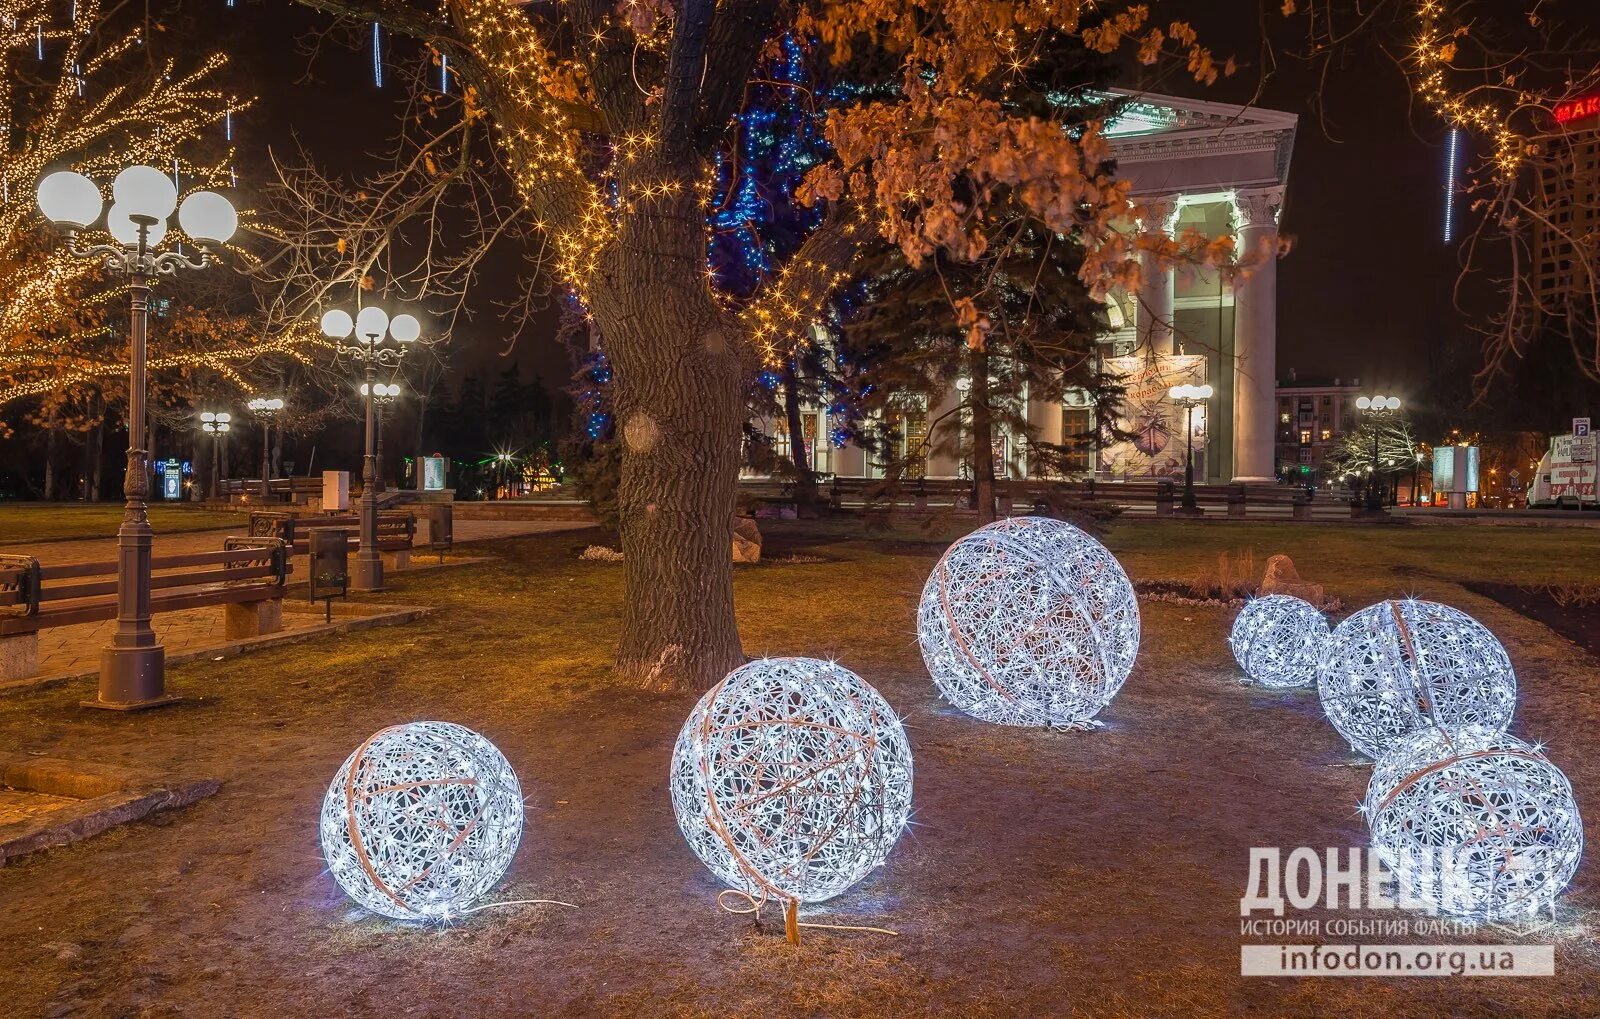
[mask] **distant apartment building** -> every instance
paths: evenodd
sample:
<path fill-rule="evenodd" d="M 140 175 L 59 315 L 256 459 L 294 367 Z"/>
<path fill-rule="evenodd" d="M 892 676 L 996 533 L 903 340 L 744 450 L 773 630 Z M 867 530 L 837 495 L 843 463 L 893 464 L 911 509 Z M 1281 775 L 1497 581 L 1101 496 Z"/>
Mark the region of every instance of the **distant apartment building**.
<path fill-rule="evenodd" d="M 1276 390 L 1277 411 L 1276 446 L 1277 473 L 1280 478 L 1316 483 L 1324 479 L 1324 459 L 1335 448 L 1346 431 L 1358 427 L 1360 422 L 1354 403 L 1360 392 L 1360 378 L 1299 379 L 1292 370 L 1287 378 L 1279 380 Z"/>
<path fill-rule="evenodd" d="M 1600 256 L 1600 91 L 1556 106 L 1552 112 L 1557 128 L 1548 141 L 1540 179 L 1543 203 L 1549 210 L 1548 222 L 1536 222 L 1534 232 L 1533 290 L 1548 313 L 1565 314 L 1578 295 L 1589 290 L 1588 270 Z"/>

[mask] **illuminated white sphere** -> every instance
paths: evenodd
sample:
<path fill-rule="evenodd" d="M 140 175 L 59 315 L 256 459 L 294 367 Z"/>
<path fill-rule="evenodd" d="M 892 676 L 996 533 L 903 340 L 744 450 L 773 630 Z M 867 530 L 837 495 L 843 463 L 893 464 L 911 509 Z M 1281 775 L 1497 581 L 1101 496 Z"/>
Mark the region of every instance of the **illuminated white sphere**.
<path fill-rule="evenodd" d="M 1274 594 L 1250 600 L 1235 619 L 1229 637 L 1230 648 L 1242 669 L 1254 681 L 1268 687 L 1285 688 L 1306 686 L 1315 681 L 1322 642 L 1328 638 L 1329 628 L 1323 613 L 1309 602 L 1289 595 Z"/>
<path fill-rule="evenodd" d="M 412 342 L 420 338 L 421 328 L 419 321 L 413 316 L 409 314 L 400 314 L 393 317 L 389 323 L 390 334 L 397 342 L 406 343 Z"/>
<path fill-rule="evenodd" d="M 343 339 L 349 336 L 354 328 L 354 322 L 348 312 L 341 309 L 331 309 L 323 314 L 320 321 L 321 330 L 327 337 Z"/>
<path fill-rule="evenodd" d="M 368 306 L 360 309 L 356 318 L 355 325 L 358 340 L 364 343 L 372 343 L 381 341 L 389 326 L 389 318 L 384 310 L 375 306 Z"/>
<path fill-rule="evenodd" d="M 73 228 L 85 228 L 97 220 L 103 208 L 103 201 L 98 188 L 91 179 L 73 171 L 57 171 L 41 179 L 37 189 L 38 203 L 43 214 L 53 222 Z"/>
<path fill-rule="evenodd" d="M 1372 846 L 1409 895 L 1443 912 L 1482 922 L 1501 922 L 1527 917 L 1549 907 L 1574 876 L 1582 854 L 1583 836 L 1579 811 L 1568 779 L 1535 747 L 1501 732 L 1473 726 L 1451 734 L 1432 726 L 1399 738 L 1376 765 L 1362 808 L 1371 828 Z"/>
<path fill-rule="evenodd" d="M 885 862 L 907 821 L 912 797 L 912 755 L 902 724 L 882 696 L 853 672 L 830 662 L 796 657 L 757 660 L 735 670 L 702 697 L 682 728 L 674 750 L 670 781 L 677 822 L 692 850 L 720 880 L 755 897 L 818 902 L 840 894 Z"/>
<path fill-rule="evenodd" d="M 120 204 L 114 204 L 106 214 L 106 225 L 108 230 L 117 241 L 126 247 L 135 248 L 140 244 L 140 225 L 133 222 L 127 208 Z M 145 224 L 144 241 L 146 248 L 154 248 L 159 245 L 166 235 L 168 228 L 165 219 L 159 219 L 152 223 Z"/>
<path fill-rule="evenodd" d="M 918 614 L 918 637 L 925 663 L 944 697 L 962 710 L 980 719 L 1009 725 L 1064 726 L 1087 723 L 1110 702 L 1126 680 L 1139 647 L 1140 617 L 1134 588 L 1118 562 L 1104 546 L 1074 525 L 1048 518 L 1018 517 L 995 522 L 964 537 L 949 547 L 925 583 Z"/>
<path fill-rule="evenodd" d="M 524 807 L 518 779 L 506 759 L 491 742 L 468 728 L 447 722 L 424 721 L 384 728 L 364 742 L 345 762 L 328 788 L 321 815 L 320 834 L 324 857 L 336 881 L 358 904 L 375 913 L 402 920 L 442 920 L 457 916 L 500 881 L 511 863 L 523 831 Z"/>
<path fill-rule="evenodd" d="M 1324 644 L 1318 671 L 1318 691 L 1327 718 L 1354 749 L 1370 757 L 1378 757 L 1396 737 L 1432 724 L 1451 732 L 1473 725 L 1504 732 L 1512 719 L 1516 701 L 1516 682 L 1512 665 L 1502 645 L 1488 629 L 1458 609 L 1432 602 L 1407 599 L 1382 602 L 1359 611 L 1338 625 Z"/>
<path fill-rule="evenodd" d="M 177 188 L 173 180 L 162 171 L 153 167 L 136 165 L 122 170 L 114 180 L 112 190 L 114 203 L 124 208 L 129 214 L 140 215 L 164 221 L 171 216 L 177 205 Z"/>
<path fill-rule="evenodd" d="M 222 195 L 208 191 L 199 191 L 188 195 L 183 201 L 178 211 L 179 222 L 185 232 L 198 242 L 226 243 L 237 230 L 237 214 L 231 203 Z"/>

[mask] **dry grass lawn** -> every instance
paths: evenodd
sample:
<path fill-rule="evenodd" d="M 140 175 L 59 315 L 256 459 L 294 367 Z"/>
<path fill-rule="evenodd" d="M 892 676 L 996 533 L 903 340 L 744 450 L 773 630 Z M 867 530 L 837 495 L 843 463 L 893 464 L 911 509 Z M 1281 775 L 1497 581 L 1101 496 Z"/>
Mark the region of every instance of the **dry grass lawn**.
<path fill-rule="evenodd" d="M 490 1016 L 1236 1016 L 1577 1016 L 1600 1012 L 1593 923 L 1600 887 L 1591 863 L 1565 896 L 1554 979 L 1241 979 L 1239 915 L 1250 846 L 1360 846 L 1366 837 L 1354 810 L 1366 783 L 1309 692 L 1272 694 L 1241 685 L 1226 647 L 1227 610 L 1145 602 L 1141 657 L 1096 734 L 1016 730 L 971 721 L 941 704 L 918 656 L 912 625 L 916 597 L 941 544 L 788 524 L 769 527 L 768 559 L 800 552 L 823 562 L 768 562 L 736 573 L 746 652 L 834 656 L 878 687 L 906 718 L 916 760 L 916 816 L 886 867 L 809 918 L 893 928 L 900 936 L 815 932 L 791 949 L 775 912 L 758 927 L 715 907 L 717 886 L 677 834 L 665 783 L 672 743 L 696 695 L 650 696 L 614 686 L 607 664 L 618 626 L 621 567 L 576 558 L 600 534 L 582 531 L 498 543 L 501 562 L 399 578 L 386 600 L 442 606 L 428 621 L 171 670 L 183 706 L 132 717 L 81 711 L 81 686 L 0 700 L 0 747 L 222 778 L 222 792 L 192 808 L 0 869 L 0 1013 L 33 1015 Z M 1518 668 L 1523 691 L 1515 731 L 1546 741 L 1585 805 L 1600 812 L 1600 758 L 1588 752 L 1600 714 L 1597 662 L 1535 623 L 1460 588 L 1460 580 L 1579 578 L 1600 561 L 1600 532 L 1479 527 L 1310 527 L 1122 523 L 1107 540 L 1137 578 L 1191 577 L 1211 569 L 1220 551 L 1286 552 L 1352 610 L 1387 594 L 1414 593 L 1458 604 L 1500 634 Z M 324 787 L 355 744 L 381 726 L 421 718 L 451 719 L 486 733 L 518 768 L 528 800 L 527 834 L 499 898 L 561 898 L 582 908 L 491 908 L 450 929 L 412 929 L 356 913 L 323 870 L 315 826 Z M 1463 939 L 1494 943 L 1515 938 L 1485 929 Z"/>

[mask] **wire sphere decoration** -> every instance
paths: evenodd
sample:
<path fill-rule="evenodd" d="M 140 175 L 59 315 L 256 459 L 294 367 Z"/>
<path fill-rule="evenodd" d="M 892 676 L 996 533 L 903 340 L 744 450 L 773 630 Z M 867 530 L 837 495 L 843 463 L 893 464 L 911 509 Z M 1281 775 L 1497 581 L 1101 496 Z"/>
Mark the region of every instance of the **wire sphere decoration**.
<path fill-rule="evenodd" d="M 902 723 L 883 697 L 856 674 L 832 662 L 800 657 L 755 660 L 733 671 L 702 697 L 683 725 L 674 749 L 670 778 L 672 801 L 680 829 L 695 854 L 719 880 L 757 900 L 818 903 L 842 893 L 885 862 L 907 822 L 912 802 L 912 754 Z"/>
<path fill-rule="evenodd" d="M 330 871 L 346 894 L 371 912 L 399 920 L 448 920 L 461 915 L 504 876 L 518 847 L 524 826 L 524 804 L 518 779 L 507 760 L 491 742 L 471 729 L 448 722 L 421 721 L 382 729 L 360 745 L 343 764 L 325 794 L 320 823 L 321 846 Z"/>
<path fill-rule="evenodd" d="M 1429 601 L 1408 599 L 1386 601 L 1367 607 L 1341 622 L 1324 644 L 1318 668 L 1318 691 L 1327 718 L 1356 751 L 1375 759 L 1400 735 L 1431 725 L 1453 732 L 1474 725 L 1501 732 L 1509 726 L 1516 706 L 1516 679 L 1509 657 L 1497 638 L 1481 624 L 1456 608 Z"/>
<path fill-rule="evenodd" d="M 1309 686 L 1315 681 L 1322 647 L 1330 632 L 1324 613 L 1308 601 L 1290 595 L 1272 594 L 1249 600 L 1233 622 L 1229 637 L 1229 645 L 1239 665 L 1250 679 L 1262 686 L 1281 689 Z"/>
<path fill-rule="evenodd" d="M 1140 641 L 1140 615 L 1134 587 L 1118 561 L 1100 542 L 1070 523 L 1042 517 L 1013 517 L 983 527 L 950 545 L 930 575 L 922 592 L 918 615 L 918 640 L 926 666 L 944 698 L 968 714 L 986 721 L 1015 726 L 1088 727 L 1119 691 L 1132 669 Z"/>
<path fill-rule="evenodd" d="M 1362 808 L 1370 826 L 1372 847 L 1397 879 L 1403 893 L 1435 910 L 1479 922 L 1504 922 L 1527 918 L 1553 906 L 1555 897 L 1570 883 L 1579 865 L 1583 844 L 1582 820 L 1568 779 L 1537 747 L 1491 728 L 1469 727 L 1452 733 L 1432 726 L 1401 737 L 1377 763 Z"/>

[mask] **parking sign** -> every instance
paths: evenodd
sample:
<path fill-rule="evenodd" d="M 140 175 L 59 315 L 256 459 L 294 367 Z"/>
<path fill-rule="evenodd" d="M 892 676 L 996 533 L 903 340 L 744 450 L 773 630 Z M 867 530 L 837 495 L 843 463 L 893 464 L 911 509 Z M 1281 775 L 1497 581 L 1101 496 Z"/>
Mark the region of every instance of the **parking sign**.
<path fill-rule="evenodd" d="M 1588 437 L 1591 433 L 1591 419 L 1588 417 L 1575 417 L 1572 421 L 1572 434 L 1576 437 L 1581 438 Z"/>

